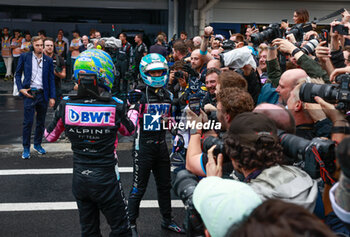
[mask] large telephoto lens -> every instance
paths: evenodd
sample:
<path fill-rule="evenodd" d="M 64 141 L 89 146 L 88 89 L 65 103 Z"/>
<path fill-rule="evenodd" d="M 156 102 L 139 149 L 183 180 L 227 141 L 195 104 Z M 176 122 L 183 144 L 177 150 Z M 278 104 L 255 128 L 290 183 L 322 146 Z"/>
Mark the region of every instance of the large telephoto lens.
<path fill-rule="evenodd" d="M 290 158 L 292 158 L 295 164 L 296 163 L 304 160 L 305 156 L 305 151 L 308 146 L 310 142 L 310 141 L 300 137 L 290 134 L 288 134 L 281 130 L 278 130 L 278 134 L 280 141 L 281 144 L 283 148 L 283 153 Z"/>
<path fill-rule="evenodd" d="M 300 49 L 306 54 L 312 54 L 315 50 L 315 49 L 318 45 L 319 44 L 318 40 L 314 39 L 311 40 L 305 45 Z"/>
<path fill-rule="evenodd" d="M 251 35 L 251 40 L 253 44 L 257 46 L 265 41 L 269 41 L 269 42 L 279 37 L 280 37 L 280 32 L 279 25 L 275 23 L 274 24 L 270 24 L 268 28 L 265 30 L 259 33 L 255 33 Z"/>
<path fill-rule="evenodd" d="M 304 83 L 301 87 L 300 89 L 299 96 L 301 100 L 301 101 L 311 103 L 317 103 L 314 99 L 315 96 L 318 96 L 330 103 L 336 103 L 337 95 L 337 85 L 319 84 L 308 83 Z"/>
<path fill-rule="evenodd" d="M 193 174 L 186 170 L 182 170 L 177 173 L 177 174 L 173 184 L 173 188 L 175 192 L 181 199 L 184 203 L 184 204 L 188 203 L 189 200 L 192 196 L 195 188 L 199 181 L 197 177 Z"/>

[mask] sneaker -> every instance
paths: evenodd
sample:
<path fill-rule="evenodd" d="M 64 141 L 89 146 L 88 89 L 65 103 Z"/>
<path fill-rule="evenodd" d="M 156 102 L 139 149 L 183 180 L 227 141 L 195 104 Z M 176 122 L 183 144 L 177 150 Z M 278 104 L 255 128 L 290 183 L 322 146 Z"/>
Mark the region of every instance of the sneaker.
<path fill-rule="evenodd" d="M 30 149 L 28 148 L 24 148 L 24 150 L 22 154 L 22 159 L 29 159 L 30 157 Z"/>
<path fill-rule="evenodd" d="M 132 237 L 140 237 L 140 235 L 138 234 L 136 225 L 131 225 Z"/>
<path fill-rule="evenodd" d="M 40 145 L 34 145 L 34 150 L 35 150 L 40 154 L 42 155 L 47 153 L 46 152 L 44 148 Z"/>
<path fill-rule="evenodd" d="M 184 229 L 178 226 L 173 220 L 169 221 L 163 220 L 161 224 L 161 227 L 165 229 L 173 231 L 180 234 L 184 234 L 186 233 Z"/>

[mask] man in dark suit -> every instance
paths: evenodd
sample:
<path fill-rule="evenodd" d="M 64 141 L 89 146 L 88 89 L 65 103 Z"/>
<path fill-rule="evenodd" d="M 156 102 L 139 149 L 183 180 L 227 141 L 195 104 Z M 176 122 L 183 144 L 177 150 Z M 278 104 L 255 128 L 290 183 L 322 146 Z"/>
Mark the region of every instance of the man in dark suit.
<path fill-rule="evenodd" d="M 55 92 L 54 73 L 53 60 L 49 57 L 43 54 L 43 40 L 39 37 L 33 37 L 32 39 L 33 51 L 21 55 L 16 70 L 16 83 L 21 96 L 24 98 L 24 111 L 23 134 L 23 146 L 24 150 L 21 158 L 26 159 L 30 158 L 30 144 L 31 132 L 35 111 L 37 112 L 36 121 L 36 126 L 34 140 L 34 149 L 40 154 L 44 154 L 47 152 L 41 147 L 42 138 L 44 131 L 45 119 L 48 105 L 53 108 L 55 101 Z M 22 82 L 21 78 L 24 73 L 24 78 Z"/>

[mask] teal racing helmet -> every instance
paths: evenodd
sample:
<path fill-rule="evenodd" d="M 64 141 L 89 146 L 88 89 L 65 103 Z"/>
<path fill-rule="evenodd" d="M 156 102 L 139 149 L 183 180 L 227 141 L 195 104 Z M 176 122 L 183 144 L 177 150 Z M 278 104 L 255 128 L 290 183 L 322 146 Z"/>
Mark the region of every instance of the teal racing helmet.
<path fill-rule="evenodd" d="M 96 49 L 89 49 L 79 54 L 75 61 L 74 66 L 74 77 L 77 82 L 78 78 L 78 73 L 94 73 L 97 75 L 97 79 L 100 86 L 104 88 L 108 91 L 110 91 L 113 85 L 115 78 L 114 69 L 114 65 L 110 55 L 102 50 Z"/>
<path fill-rule="evenodd" d="M 169 68 L 167 64 L 167 60 L 161 55 L 156 53 L 152 53 L 143 57 L 141 60 L 139 70 L 140 68 L 140 74 L 145 84 L 146 84 L 152 87 L 159 88 L 164 86 L 167 84 L 169 76 L 168 77 L 169 69 Z M 150 71 L 159 71 L 157 70 L 161 70 L 163 71 L 161 75 L 156 77 L 149 74 Z"/>

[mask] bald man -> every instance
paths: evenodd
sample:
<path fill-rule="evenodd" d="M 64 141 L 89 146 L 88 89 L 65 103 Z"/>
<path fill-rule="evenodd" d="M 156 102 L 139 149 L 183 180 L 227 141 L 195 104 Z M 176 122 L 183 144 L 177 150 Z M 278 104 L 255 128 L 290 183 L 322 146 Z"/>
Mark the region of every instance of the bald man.
<path fill-rule="evenodd" d="M 220 69 L 221 65 L 220 60 L 216 59 L 214 59 L 210 60 L 207 64 L 207 69 L 214 68 Z"/>
<path fill-rule="evenodd" d="M 216 59 L 220 59 L 219 53 L 220 55 L 221 51 L 218 49 L 213 49 L 210 53 L 211 56 Z"/>
<path fill-rule="evenodd" d="M 201 55 L 199 49 L 195 49 L 191 54 L 191 66 L 199 75 L 200 81 L 204 83 L 205 83 L 205 78 L 207 70 L 207 62 L 209 61 L 207 57 L 204 57 L 207 55 Z"/>
<path fill-rule="evenodd" d="M 308 76 L 306 72 L 304 70 L 300 69 L 291 69 L 286 71 L 281 75 L 281 76 L 278 87 L 277 86 L 276 91 L 279 95 L 279 102 L 284 105 L 287 105 L 287 102 L 291 92 L 297 84 L 299 80 L 307 77 Z"/>
<path fill-rule="evenodd" d="M 266 103 L 262 103 L 255 107 L 254 111 L 252 112 L 260 113 L 264 114 L 271 119 L 276 123 L 277 128 L 287 132 L 291 134 L 295 134 L 296 128 L 295 121 L 292 114 L 286 109 L 283 107 L 277 105 Z"/>
<path fill-rule="evenodd" d="M 202 42 L 202 40 L 200 36 L 195 36 L 193 39 L 193 43 L 195 48 L 199 48 Z"/>
<path fill-rule="evenodd" d="M 200 51 L 201 50 L 197 49 L 193 51 L 191 55 L 191 65 L 193 69 L 199 73 L 200 73 L 201 68 L 203 67 L 204 63 L 203 57 L 201 57 L 200 52 Z"/>

